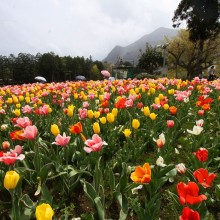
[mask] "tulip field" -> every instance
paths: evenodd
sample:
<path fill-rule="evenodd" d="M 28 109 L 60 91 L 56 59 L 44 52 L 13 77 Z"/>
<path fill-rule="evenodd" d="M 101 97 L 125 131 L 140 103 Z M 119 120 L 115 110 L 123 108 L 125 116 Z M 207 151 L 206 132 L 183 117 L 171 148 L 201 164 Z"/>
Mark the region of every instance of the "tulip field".
<path fill-rule="evenodd" d="M 32 219 L 43 220 L 55 219 L 66 220 L 74 219 L 79 220 L 173 220 L 211 220 L 220 219 L 220 80 L 208 81 L 197 77 L 190 81 L 188 80 L 161 78 L 157 79 L 125 79 L 94 81 L 73 81 L 16 85 L 7 85 L 0 88 L 0 220 L 26 220 Z"/>

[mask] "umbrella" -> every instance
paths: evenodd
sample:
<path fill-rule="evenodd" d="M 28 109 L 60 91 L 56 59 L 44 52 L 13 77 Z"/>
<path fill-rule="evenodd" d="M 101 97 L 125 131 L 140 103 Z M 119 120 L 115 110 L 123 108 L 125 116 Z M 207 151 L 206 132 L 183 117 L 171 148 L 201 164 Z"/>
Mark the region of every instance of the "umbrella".
<path fill-rule="evenodd" d="M 42 82 L 47 82 L 47 81 L 44 77 L 40 76 L 36 76 L 38 77 L 35 77 L 35 80 Z"/>
<path fill-rule="evenodd" d="M 208 70 L 212 69 L 210 68 L 214 66 L 214 69 L 216 69 L 216 65 L 212 65 L 208 67 Z"/>
<path fill-rule="evenodd" d="M 112 75 L 106 70 L 102 70 L 101 73 L 104 77 L 110 77 Z"/>
<path fill-rule="evenodd" d="M 111 81 L 115 81 L 115 77 L 109 77 L 110 82 Z"/>
<path fill-rule="evenodd" d="M 80 80 L 85 81 L 86 79 L 86 77 L 81 75 L 79 75 L 75 77 L 75 80 Z"/>

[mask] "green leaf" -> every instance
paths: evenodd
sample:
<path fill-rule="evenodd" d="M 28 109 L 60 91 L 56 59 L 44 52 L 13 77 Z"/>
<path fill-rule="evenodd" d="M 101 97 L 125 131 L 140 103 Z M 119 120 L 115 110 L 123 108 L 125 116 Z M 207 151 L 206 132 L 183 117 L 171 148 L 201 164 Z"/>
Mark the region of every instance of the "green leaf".
<path fill-rule="evenodd" d="M 26 207 L 30 209 L 33 208 L 33 207 L 35 204 L 31 199 L 28 194 L 24 194 L 21 198 L 20 200 Z"/>
<path fill-rule="evenodd" d="M 42 191 L 41 201 L 42 200 L 50 204 L 52 204 L 53 197 L 52 196 L 46 185 L 43 185 L 42 188 L 41 192 Z"/>
<path fill-rule="evenodd" d="M 99 219 L 100 220 L 105 220 L 105 213 L 103 205 L 102 205 L 100 197 L 96 197 L 94 200 L 95 205 L 98 213 Z"/>
<path fill-rule="evenodd" d="M 100 164 L 101 156 L 96 164 L 94 175 L 94 181 L 95 189 L 98 193 L 99 190 L 99 187 L 102 181 L 102 173 L 100 168 Z"/>
<path fill-rule="evenodd" d="M 49 164 L 44 165 L 41 169 L 39 173 L 39 177 L 40 177 L 42 182 L 46 181 L 46 179 L 51 168 L 53 164 L 51 163 L 47 163 Z"/>
<path fill-rule="evenodd" d="M 94 203 L 94 201 L 97 196 L 98 196 L 93 186 L 89 183 L 84 180 L 80 180 L 80 181 L 83 185 L 83 189 L 87 196 L 91 202 L 93 205 Z"/>
<path fill-rule="evenodd" d="M 159 178 L 163 177 L 173 169 L 174 169 L 174 165 L 171 164 L 167 166 L 163 168 L 162 167 L 158 174 L 158 178 Z"/>
<path fill-rule="evenodd" d="M 119 191 L 122 192 L 124 191 L 126 187 L 128 182 L 127 173 L 127 167 L 126 163 L 123 162 L 122 165 L 122 169 L 121 176 L 119 182 Z"/>
<path fill-rule="evenodd" d="M 121 208 L 120 212 L 120 216 L 119 219 L 121 220 L 125 220 L 127 216 L 128 212 L 128 201 L 126 197 L 119 192 L 115 192 L 114 195 L 114 196 L 118 202 Z"/>
<path fill-rule="evenodd" d="M 115 189 L 115 177 L 113 172 L 112 169 L 109 168 L 108 170 L 109 172 L 109 183 L 111 191 L 112 193 Z"/>

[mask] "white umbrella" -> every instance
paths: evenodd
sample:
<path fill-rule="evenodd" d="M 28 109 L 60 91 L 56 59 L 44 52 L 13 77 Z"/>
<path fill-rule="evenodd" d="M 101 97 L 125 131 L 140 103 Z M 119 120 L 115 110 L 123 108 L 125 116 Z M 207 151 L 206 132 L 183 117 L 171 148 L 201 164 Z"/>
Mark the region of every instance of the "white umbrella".
<path fill-rule="evenodd" d="M 214 66 L 214 68 L 215 70 L 217 65 L 212 65 L 209 67 L 208 66 L 208 70 L 210 70 L 212 66 Z"/>
<path fill-rule="evenodd" d="M 86 79 L 86 77 L 81 75 L 79 75 L 75 77 L 76 80 L 80 80 L 85 81 Z"/>
<path fill-rule="evenodd" d="M 40 76 L 36 76 L 38 77 L 35 77 L 35 80 L 42 82 L 47 82 L 47 81 L 44 77 Z"/>

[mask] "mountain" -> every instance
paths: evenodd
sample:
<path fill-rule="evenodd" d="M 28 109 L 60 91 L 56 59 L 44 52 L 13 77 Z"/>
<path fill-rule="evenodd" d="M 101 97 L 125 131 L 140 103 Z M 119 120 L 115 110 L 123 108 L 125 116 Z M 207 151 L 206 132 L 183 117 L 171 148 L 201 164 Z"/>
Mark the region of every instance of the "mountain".
<path fill-rule="evenodd" d="M 140 50 L 145 51 L 146 47 L 146 43 L 147 43 L 152 46 L 157 46 L 155 45 L 161 44 L 164 39 L 164 37 L 168 37 L 169 39 L 174 37 L 177 36 L 179 30 L 161 27 L 151 33 L 145 35 L 138 40 L 131 44 L 125 47 L 119 46 L 115 46 L 112 50 L 103 61 L 104 62 L 116 63 L 120 57 L 123 61 L 127 61 L 135 64 L 138 62 L 138 58 L 140 54 Z"/>

